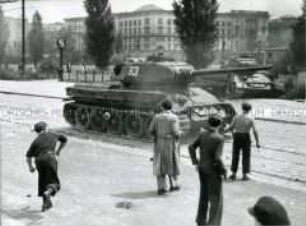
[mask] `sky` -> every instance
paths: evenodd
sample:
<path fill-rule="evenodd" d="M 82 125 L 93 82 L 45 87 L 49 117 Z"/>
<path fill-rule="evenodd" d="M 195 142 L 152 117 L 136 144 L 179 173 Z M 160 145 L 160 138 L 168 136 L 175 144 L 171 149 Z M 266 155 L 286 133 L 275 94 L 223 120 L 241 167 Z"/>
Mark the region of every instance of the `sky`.
<path fill-rule="evenodd" d="M 31 20 L 34 12 L 38 10 L 41 14 L 45 23 L 60 22 L 65 18 L 87 16 L 83 6 L 83 0 L 26 0 L 26 17 Z M 285 15 L 292 15 L 297 16 L 301 14 L 301 7 L 303 0 L 217 0 L 220 4 L 219 12 L 224 12 L 232 10 L 253 10 L 268 11 L 273 18 Z M 154 4 L 164 9 L 171 10 L 173 0 L 109 0 L 113 12 L 117 12 L 132 11 L 146 4 Z M 15 3 L 8 3 L 2 5 L 5 16 L 20 17 L 21 11 L 20 9 L 21 5 L 21 0 Z"/>

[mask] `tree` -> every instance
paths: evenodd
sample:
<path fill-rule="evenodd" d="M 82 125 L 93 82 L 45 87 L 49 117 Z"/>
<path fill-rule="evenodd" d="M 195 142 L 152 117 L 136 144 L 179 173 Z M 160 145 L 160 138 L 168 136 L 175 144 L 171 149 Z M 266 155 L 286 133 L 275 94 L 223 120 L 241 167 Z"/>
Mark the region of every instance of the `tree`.
<path fill-rule="evenodd" d="M 173 10 L 175 17 L 174 21 L 176 26 L 176 30 L 178 34 L 181 41 L 182 48 L 184 51 L 188 62 L 197 68 L 206 67 L 213 59 L 212 49 L 213 49 L 217 36 L 217 27 L 215 23 L 215 20 L 217 16 L 217 11 L 219 6 L 216 0 L 177 0 L 173 2 Z"/>
<path fill-rule="evenodd" d="M 5 51 L 7 42 L 9 35 L 9 31 L 7 25 L 5 21 L 4 15 L 2 9 L 1 5 L 0 8 L 0 41 L 0 67 L 2 63 L 5 55 Z"/>
<path fill-rule="evenodd" d="M 35 67 L 37 67 L 38 62 L 42 60 L 44 51 L 44 36 L 42 22 L 42 18 L 38 11 L 36 11 L 33 16 L 32 23 L 32 27 L 29 33 L 29 37 L 28 35 L 29 41 L 29 50 L 30 56 L 32 60 Z"/>
<path fill-rule="evenodd" d="M 293 40 L 290 46 L 293 57 L 294 63 L 296 67 L 302 67 L 305 71 L 305 60 L 306 62 L 305 55 L 305 11 L 298 19 L 297 23 L 293 26 Z"/>
<path fill-rule="evenodd" d="M 114 20 L 112 16 L 111 8 L 107 0 L 85 0 L 84 4 L 88 15 L 85 22 L 86 26 L 86 37 L 85 35 L 86 50 L 87 54 L 91 57 L 97 67 L 101 68 L 105 68 L 109 63 L 111 57 L 113 53 L 114 31 Z"/>

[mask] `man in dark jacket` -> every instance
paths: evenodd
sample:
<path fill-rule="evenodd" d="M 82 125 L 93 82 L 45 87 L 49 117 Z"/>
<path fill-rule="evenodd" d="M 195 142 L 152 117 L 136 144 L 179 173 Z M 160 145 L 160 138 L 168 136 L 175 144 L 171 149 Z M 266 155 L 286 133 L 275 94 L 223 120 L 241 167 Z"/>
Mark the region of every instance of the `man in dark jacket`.
<path fill-rule="evenodd" d="M 43 199 L 42 211 L 48 210 L 52 207 L 51 196 L 54 196 L 60 188 L 60 181 L 58 177 L 57 170 L 57 161 L 56 156 L 59 156 L 62 149 L 67 142 L 67 138 L 65 136 L 56 134 L 46 131 L 48 125 L 44 122 L 39 122 L 34 125 L 34 130 L 38 135 L 36 139 L 32 143 L 29 149 L 26 154 L 27 161 L 30 173 L 34 173 L 35 169 L 32 164 L 32 158 L 35 158 L 35 163 L 38 173 L 38 196 L 42 197 Z M 59 147 L 55 151 L 56 145 L 59 140 L 60 143 Z"/>
<path fill-rule="evenodd" d="M 217 116 L 211 116 L 208 120 L 208 129 L 203 131 L 191 145 L 189 145 L 189 150 L 192 162 L 198 169 L 200 181 L 200 196 L 197 216 L 196 221 L 198 225 L 219 225 L 221 224 L 223 208 L 222 180 L 222 176 L 226 177 L 226 169 L 221 159 L 222 151 L 223 153 L 224 137 L 218 132 L 223 121 Z M 196 153 L 196 148 L 200 148 L 200 159 L 198 160 Z"/>

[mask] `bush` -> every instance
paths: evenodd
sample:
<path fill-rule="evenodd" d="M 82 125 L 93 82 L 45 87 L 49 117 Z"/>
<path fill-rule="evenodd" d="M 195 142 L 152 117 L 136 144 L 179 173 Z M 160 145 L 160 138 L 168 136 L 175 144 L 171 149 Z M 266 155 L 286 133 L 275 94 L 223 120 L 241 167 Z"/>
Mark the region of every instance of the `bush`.
<path fill-rule="evenodd" d="M 25 73 L 23 76 L 19 71 L 7 70 L 0 70 L 0 79 L 3 80 L 32 80 L 43 79 L 38 72 L 34 71 L 28 71 L 30 70 L 25 71 Z"/>

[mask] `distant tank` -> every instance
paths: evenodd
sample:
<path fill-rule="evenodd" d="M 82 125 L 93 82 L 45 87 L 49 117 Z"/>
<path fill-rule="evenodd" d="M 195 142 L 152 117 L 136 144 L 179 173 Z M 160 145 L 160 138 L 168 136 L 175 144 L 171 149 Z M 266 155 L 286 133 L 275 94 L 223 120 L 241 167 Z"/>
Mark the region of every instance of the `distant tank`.
<path fill-rule="evenodd" d="M 67 122 L 73 126 L 81 129 L 98 131 L 113 134 L 120 134 L 129 136 L 144 137 L 149 135 L 148 130 L 149 124 L 155 113 L 160 112 L 160 105 L 163 100 L 167 98 L 173 101 L 173 111 L 179 118 L 182 130 L 187 134 L 192 131 L 196 131 L 205 126 L 209 115 L 217 113 L 222 116 L 224 120 L 224 124 L 230 123 L 235 114 L 235 110 L 231 104 L 220 102 L 216 97 L 192 83 L 193 75 L 193 67 L 183 62 L 145 62 L 115 67 L 115 72 L 109 82 L 98 83 L 77 83 L 72 87 L 67 87 L 67 94 L 69 98 L 64 106 L 64 116 Z"/>
<path fill-rule="evenodd" d="M 285 93 L 285 89 L 279 84 L 275 81 L 277 76 L 272 72 L 273 67 L 270 65 L 248 65 L 246 66 L 242 66 L 236 67 L 228 66 L 223 68 L 217 69 L 206 69 L 198 70 L 193 72 L 194 80 L 199 86 L 215 95 L 220 98 L 230 99 L 235 98 L 277 98 L 283 96 Z"/>

